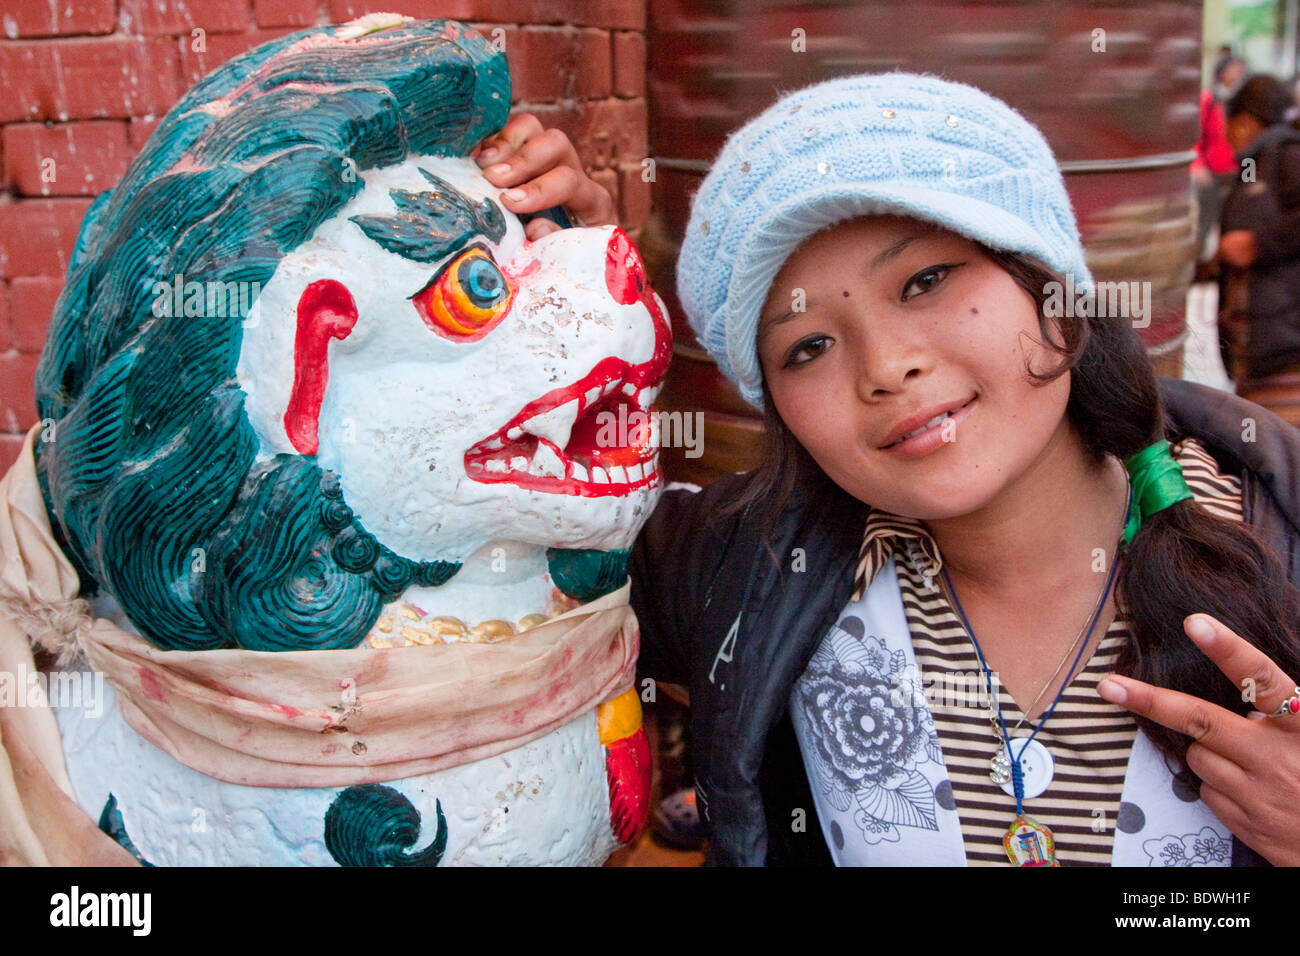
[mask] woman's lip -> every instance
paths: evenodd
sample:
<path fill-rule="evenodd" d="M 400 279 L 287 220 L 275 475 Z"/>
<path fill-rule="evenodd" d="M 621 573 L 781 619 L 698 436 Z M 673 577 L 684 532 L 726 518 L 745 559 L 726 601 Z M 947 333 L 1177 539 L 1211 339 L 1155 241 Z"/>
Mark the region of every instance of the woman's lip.
<path fill-rule="evenodd" d="M 977 396 L 972 396 L 968 399 L 958 402 L 932 406 L 913 415 L 897 423 L 885 437 L 877 447 L 881 449 L 888 448 L 891 444 L 901 441 L 903 436 L 921 427 L 939 415 L 954 411 Z"/>
<path fill-rule="evenodd" d="M 944 437 L 946 432 L 951 432 L 955 441 L 955 432 L 951 431 L 971 414 L 978 399 L 978 394 L 951 413 L 948 418 L 918 435 L 879 449 L 906 458 L 922 457 L 936 450 L 943 445 L 952 442 Z"/>

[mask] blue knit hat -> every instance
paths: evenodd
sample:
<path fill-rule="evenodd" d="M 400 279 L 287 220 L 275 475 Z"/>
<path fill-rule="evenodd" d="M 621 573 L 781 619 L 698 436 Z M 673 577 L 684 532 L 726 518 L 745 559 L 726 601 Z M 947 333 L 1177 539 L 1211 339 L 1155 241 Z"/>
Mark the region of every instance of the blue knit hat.
<path fill-rule="evenodd" d="M 677 292 L 696 336 L 749 403 L 761 409 L 761 372 L 756 349 L 758 318 L 771 286 L 786 259 L 811 235 L 839 221 L 874 213 L 903 215 L 935 223 L 991 248 L 1030 255 L 1063 276 L 1071 276 L 1080 292 L 1092 287 L 1071 205 L 1053 154 L 1039 131 L 1007 104 L 971 86 L 920 75 L 897 72 L 836 78 L 790 93 L 730 136 L 695 198 L 677 269 Z"/>

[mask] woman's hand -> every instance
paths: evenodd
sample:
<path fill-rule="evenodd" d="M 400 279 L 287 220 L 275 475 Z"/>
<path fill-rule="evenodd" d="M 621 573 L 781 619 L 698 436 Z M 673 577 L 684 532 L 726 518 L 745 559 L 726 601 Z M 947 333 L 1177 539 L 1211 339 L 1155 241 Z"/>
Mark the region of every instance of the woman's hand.
<path fill-rule="evenodd" d="M 1269 719 L 1281 703 L 1297 694 L 1297 683 L 1259 650 L 1209 614 L 1193 614 L 1184 619 L 1185 632 L 1258 709 L 1245 718 L 1205 700 L 1124 677 L 1109 675 L 1097 687 L 1103 698 L 1193 738 L 1187 753 L 1187 764 L 1202 780 L 1201 799 L 1238 838 L 1276 865 L 1300 865 L 1300 713 Z"/>
<path fill-rule="evenodd" d="M 535 115 L 524 113 L 512 117 L 498 133 L 484 140 L 471 154 L 490 183 L 504 190 L 500 197 L 506 209 L 517 214 L 538 212 L 556 206 L 563 206 L 584 226 L 617 224 L 612 197 L 605 189 L 587 176 L 574 147 L 566 135 L 558 129 L 544 129 Z M 535 240 L 561 227 L 546 219 L 536 217 L 525 225 L 527 239 Z"/>

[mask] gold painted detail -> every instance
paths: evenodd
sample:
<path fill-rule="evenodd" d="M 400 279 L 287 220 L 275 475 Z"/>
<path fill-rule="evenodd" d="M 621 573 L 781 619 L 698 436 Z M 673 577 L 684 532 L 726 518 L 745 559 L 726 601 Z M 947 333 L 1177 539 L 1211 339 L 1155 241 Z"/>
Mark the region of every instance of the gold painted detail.
<path fill-rule="evenodd" d="M 367 636 L 366 643 L 373 648 L 383 649 L 403 646 L 466 643 L 497 643 L 545 622 L 550 618 L 542 613 L 531 613 L 514 622 L 493 618 L 472 625 L 455 616 L 429 616 L 413 605 L 402 603 L 385 609 Z"/>
<path fill-rule="evenodd" d="M 613 742 L 631 736 L 642 726 L 642 714 L 640 698 L 634 686 L 614 699 L 600 705 L 597 710 L 598 732 L 601 744 L 607 746 Z"/>

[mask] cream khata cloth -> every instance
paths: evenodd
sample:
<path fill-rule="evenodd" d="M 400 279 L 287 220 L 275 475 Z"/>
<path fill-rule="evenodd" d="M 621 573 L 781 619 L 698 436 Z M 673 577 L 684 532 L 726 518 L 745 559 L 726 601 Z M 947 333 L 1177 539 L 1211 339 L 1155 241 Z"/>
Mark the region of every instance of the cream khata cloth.
<path fill-rule="evenodd" d="M 29 637 L 66 660 L 79 653 L 116 688 L 125 719 L 138 733 L 187 766 L 222 781 L 277 788 L 344 786 L 401 779 L 487 758 L 539 738 L 632 686 L 640 632 L 629 603 L 630 584 L 497 644 L 417 645 L 396 648 L 270 652 L 239 650 L 163 651 L 106 619 L 93 617 L 89 602 L 78 598 L 78 576 L 52 536 L 31 454 L 39 424 L 29 431 L 17 461 L 0 482 L 0 672 L 19 680 L 36 670 Z M 49 706 L 0 706 L 0 864 L 133 865 L 134 860 L 76 805 L 63 758 L 58 727 Z"/>

